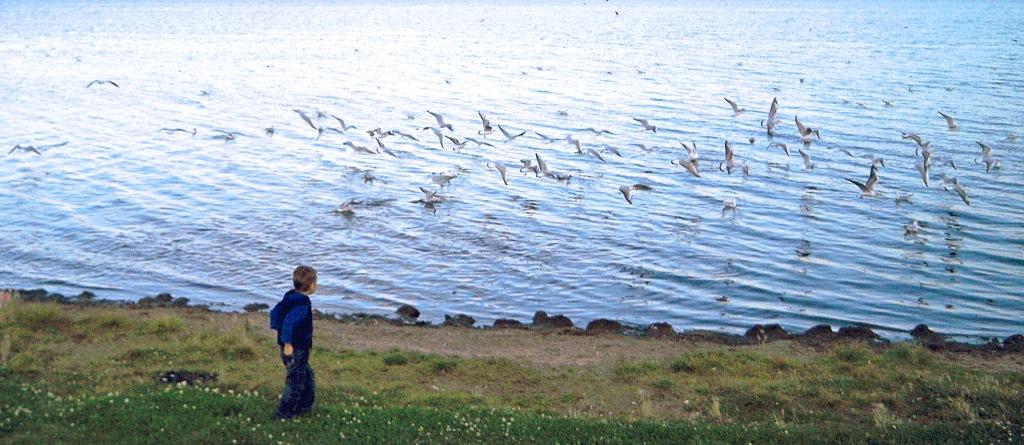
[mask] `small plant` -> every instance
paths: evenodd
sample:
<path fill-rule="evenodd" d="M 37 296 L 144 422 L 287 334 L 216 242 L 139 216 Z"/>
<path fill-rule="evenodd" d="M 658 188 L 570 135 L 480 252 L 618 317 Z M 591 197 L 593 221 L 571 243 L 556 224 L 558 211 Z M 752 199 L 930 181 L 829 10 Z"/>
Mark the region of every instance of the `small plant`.
<path fill-rule="evenodd" d="M 408 357 L 400 352 L 389 352 L 383 357 L 383 361 L 384 365 L 391 366 L 399 366 L 406 365 L 409 361 Z"/>
<path fill-rule="evenodd" d="M 876 427 L 884 429 L 892 429 L 902 423 L 900 419 L 894 414 L 882 403 L 874 403 L 872 409 L 872 419 Z"/>
<path fill-rule="evenodd" d="M 695 369 L 690 359 L 686 357 L 680 357 L 673 360 L 669 363 L 669 368 L 672 372 L 679 373 L 687 373 L 694 372 Z"/>
<path fill-rule="evenodd" d="M 661 378 L 651 382 L 650 385 L 654 388 L 665 391 L 671 390 L 674 385 L 672 381 L 666 378 Z"/>
<path fill-rule="evenodd" d="M 458 362 L 452 359 L 439 358 L 431 361 L 430 366 L 431 371 L 436 374 L 447 373 L 452 371 L 456 369 Z"/>
<path fill-rule="evenodd" d="M 722 415 L 720 401 L 718 397 L 712 396 L 710 400 L 709 407 L 709 413 L 710 417 L 717 421 L 721 421 L 723 417 Z"/>

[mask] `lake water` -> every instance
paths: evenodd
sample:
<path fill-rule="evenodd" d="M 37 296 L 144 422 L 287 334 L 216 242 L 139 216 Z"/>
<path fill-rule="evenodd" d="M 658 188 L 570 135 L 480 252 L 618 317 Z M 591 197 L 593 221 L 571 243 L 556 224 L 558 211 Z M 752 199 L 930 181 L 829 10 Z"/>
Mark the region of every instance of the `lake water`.
<path fill-rule="evenodd" d="M 1024 2 L 688 2 L 400 3 L 386 7 L 328 2 L 50 2 L 0 1 L 0 169 L 0 284 L 70 292 L 90 289 L 102 297 L 134 299 L 164 291 L 229 308 L 276 300 L 290 285 L 290 271 L 301 262 L 317 267 L 322 285 L 313 304 L 326 311 L 390 313 L 401 303 L 413 303 L 435 322 L 446 313 L 466 312 L 485 324 L 502 316 L 526 320 L 537 310 L 566 314 L 579 324 L 598 317 L 739 332 L 754 323 L 777 322 L 789 329 L 862 323 L 897 338 L 922 321 L 936 330 L 971 337 L 1016 334 L 1024 327 Z M 455 137 L 479 137 L 478 110 L 503 127 L 528 133 L 508 143 L 496 128 L 488 146 L 441 149 L 433 134 L 416 128 L 435 124 L 427 110 L 443 113 Z M 915 143 L 900 138 L 900 131 L 917 131 L 935 148 L 929 188 L 915 170 Z M 387 136 L 383 141 L 398 157 L 358 153 L 342 143 L 376 146 L 365 130 L 377 127 L 413 133 L 420 141 Z M 337 121 L 315 117 L 318 110 L 337 115 L 359 129 L 320 137 L 291 110 L 299 108 L 327 127 Z M 519 161 L 537 154 L 554 170 L 574 175 L 568 183 L 519 172 Z M 805 151 L 813 157 L 814 170 L 804 169 L 793 114 L 822 133 Z M 685 153 L 678 141 L 695 141 L 700 150 L 701 179 L 670 163 Z M 875 195 L 864 197 L 846 178 L 866 180 L 873 157 L 884 158 Z M 751 174 L 719 172 L 726 138 Z M 571 133 L 608 162 L 577 153 L 567 142 L 544 142 L 534 131 L 560 139 Z M 780 123 L 772 140 L 761 126 L 773 98 L 778 97 Z M 957 177 L 969 194 L 970 206 L 942 186 L 939 173 Z M 1002 169 L 986 173 L 976 139 L 989 144 Z M 6 151 L 15 145 L 63 143 L 40 154 Z M 637 183 L 650 185 L 627 204 L 618 187 Z M 431 181 L 432 173 L 463 171 L 443 189 Z M 419 187 L 438 190 L 444 201 L 425 207 Z M 509 166 L 509 186 L 486 164 L 496 161 Z M 340 203 L 357 199 L 351 218 L 333 213 Z M 958 118 L 960 130 L 949 131 L 939 109 Z M 648 118 L 659 130 L 646 133 L 632 117 Z M 242 132 L 233 142 L 215 138 L 217 130 Z M 196 135 L 160 132 L 163 127 L 197 129 Z M 723 96 L 748 110 L 735 117 Z M 904 227 L 917 219 L 922 229 L 906 236 Z M 120 87 L 86 84 L 91 80 L 114 80 Z M 788 143 L 791 158 L 769 142 Z M 913 194 L 910 204 L 894 202 L 901 194 Z M 723 200 L 736 200 L 736 210 L 723 209 Z M 583 129 L 610 130 L 599 137 Z"/>

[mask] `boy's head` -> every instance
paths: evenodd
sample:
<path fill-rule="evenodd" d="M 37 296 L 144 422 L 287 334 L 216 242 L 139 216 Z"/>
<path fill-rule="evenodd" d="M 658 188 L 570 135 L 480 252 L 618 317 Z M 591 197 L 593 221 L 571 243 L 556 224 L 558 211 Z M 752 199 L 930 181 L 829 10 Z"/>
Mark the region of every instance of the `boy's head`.
<path fill-rule="evenodd" d="M 311 295 L 315 292 L 317 285 L 317 271 L 310 266 L 300 265 L 293 271 L 293 281 L 294 289 L 307 295 Z"/>

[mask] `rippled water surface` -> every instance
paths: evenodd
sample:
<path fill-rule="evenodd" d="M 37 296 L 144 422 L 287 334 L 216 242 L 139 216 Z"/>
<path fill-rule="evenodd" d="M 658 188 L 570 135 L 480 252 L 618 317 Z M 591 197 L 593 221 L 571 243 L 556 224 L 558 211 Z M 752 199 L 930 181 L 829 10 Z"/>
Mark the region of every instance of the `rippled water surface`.
<path fill-rule="evenodd" d="M 528 319 L 536 309 L 566 314 L 579 323 L 600 317 L 738 332 L 753 323 L 776 322 L 794 330 L 820 323 L 865 323 L 897 336 L 921 321 L 940 331 L 972 336 L 1007 335 L 1024 327 L 1024 30 L 1024 5 L 1014 2 L 611 2 L 508 5 L 504 2 L 420 3 L 389 6 L 311 2 L 279 6 L 271 2 L 0 2 L 0 167 L 4 172 L 0 198 L 0 284 L 68 291 L 90 289 L 107 298 L 135 298 L 165 291 L 206 303 L 273 302 L 290 284 L 290 270 L 301 262 L 319 268 L 322 286 L 314 305 L 329 311 L 389 312 L 402 303 L 416 304 L 432 320 L 460 311 L 485 322 L 501 317 Z M 443 113 L 455 138 L 479 137 L 478 110 L 508 130 L 527 134 L 508 143 L 497 129 L 487 139 L 494 147 L 469 145 L 457 152 L 420 127 L 436 124 L 426 110 Z M 900 131 L 917 132 L 935 148 L 929 188 L 914 169 L 915 143 L 900 139 Z M 376 147 L 366 129 L 399 129 L 420 139 L 383 138 L 396 156 L 359 153 L 342 143 Z M 822 133 L 808 148 L 814 170 L 803 167 L 793 115 Z M 678 141 L 694 141 L 700 150 L 701 179 L 670 163 L 685 153 Z M 569 183 L 519 172 L 520 161 L 538 154 Z M 875 196 L 864 197 L 846 178 L 866 180 L 873 157 L 884 158 Z M 292 109 L 308 112 L 318 125 L 338 127 L 328 112 L 359 128 L 320 137 Z M 751 174 L 718 171 L 726 138 Z M 772 140 L 760 126 L 774 97 L 779 97 L 781 121 Z M 561 139 L 572 134 L 607 160 L 579 154 L 568 142 L 545 142 L 535 132 Z M 940 174 L 957 177 L 969 193 L 970 207 L 941 185 Z M 1002 168 L 986 173 L 976 140 L 988 143 Z M 638 183 L 651 186 L 627 203 L 617 188 Z M 7 152 L 6 147 L 63 143 L 42 152 Z M 424 206 L 419 186 L 436 191 L 443 201 Z M 432 173 L 459 173 L 442 189 L 432 181 Z M 960 130 L 949 131 L 939 109 L 958 118 Z M 488 162 L 509 166 L 508 187 Z M 650 118 L 658 133 L 646 132 L 632 117 Z M 748 111 L 735 116 L 722 97 L 733 99 Z M 217 130 L 242 132 L 233 142 L 217 139 Z M 793 157 L 767 144 L 787 142 Z M 915 236 L 904 232 L 914 219 L 922 227 Z M 192 134 L 160 132 L 164 128 L 197 129 Z M 86 84 L 96 79 L 115 81 L 120 87 Z M 349 216 L 333 211 L 353 199 Z M 912 194 L 911 203 L 895 203 L 902 194 Z"/>

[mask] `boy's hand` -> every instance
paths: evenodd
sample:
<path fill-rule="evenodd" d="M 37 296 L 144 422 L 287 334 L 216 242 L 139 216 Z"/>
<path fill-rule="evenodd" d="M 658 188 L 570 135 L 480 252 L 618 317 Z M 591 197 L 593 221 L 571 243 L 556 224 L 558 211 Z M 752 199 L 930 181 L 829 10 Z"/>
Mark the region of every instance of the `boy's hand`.
<path fill-rule="evenodd" d="M 293 355 L 294 350 L 293 345 L 289 343 L 285 343 L 284 346 L 283 351 L 285 356 L 289 357 Z"/>

